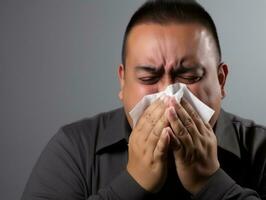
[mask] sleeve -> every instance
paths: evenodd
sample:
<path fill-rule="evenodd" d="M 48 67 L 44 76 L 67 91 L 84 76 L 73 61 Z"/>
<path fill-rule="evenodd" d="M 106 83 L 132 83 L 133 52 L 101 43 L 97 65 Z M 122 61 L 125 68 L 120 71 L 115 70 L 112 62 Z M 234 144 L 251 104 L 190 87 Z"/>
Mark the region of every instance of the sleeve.
<path fill-rule="evenodd" d="M 221 169 L 219 169 L 211 178 L 209 182 L 207 184 L 198 194 L 193 197 L 194 200 L 204 200 L 208 199 L 217 200 L 256 200 L 260 199 L 259 195 L 253 190 L 246 188 L 241 187 L 240 185 L 236 184 L 234 180 L 230 177 Z"/>
<path fill-rule="evenodd" d="M 261 198 L 261 199 L 266 200 L 266 172 L 264 169 L 263 174 L 261 178 L 262 180 L 262 181 L 260 190 L 258 191 Z M 264 167 L 265 169 L 265 161 L 264 163 Z"/>
<path fill-rule="evenodd" d="M 91 196 L 88 200 L 99 199 L 106 199 L 115 200 L 113 199 L 120 200 L 142 200 L 149 199 L 153 197 L 153 194 L 150 193 L 145 190 L 131 177 L 127 171 L 123 171 L 107 188 L 100 189 L 98 194 L 94 197 L 98 196 L 98 198 L 95 198 Z"/>
<path fill-rule="evenodd" d="M 33 169 L 22 196 L 21 200 L 139 200 L 145 199 L 150 194 L 140 187 L 126 171 L 123 172 L 119 175 L 107 186 L 99 190 L 97 194 L 92 194 L 91 189 L 92 186 L 90 182 L 85 180 L 91 180 L 90 173 L 85 173 L 81 167 L 82 163 L 79 158 L 80 156 L 72 143 L 61 128 L 56 135 L 49 142 L 41 154 L 34 168 Z M 87 177 L 83 176 L 86 174 Z"/>

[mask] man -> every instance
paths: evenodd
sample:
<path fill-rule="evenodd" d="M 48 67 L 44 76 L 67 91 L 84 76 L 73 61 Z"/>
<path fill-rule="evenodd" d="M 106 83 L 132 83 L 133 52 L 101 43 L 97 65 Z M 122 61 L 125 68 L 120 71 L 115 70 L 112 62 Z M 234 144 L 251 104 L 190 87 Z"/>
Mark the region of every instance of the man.
<path fill-rule="evenodd" d="M 261 199 L 266 199 L 266 178 L 265 174 L 266 148 L 266 129 L 252 122 L 227 113 L 221 109 L 221 101 L 225 94 L 224 88 L 229 67 L 221 61 L 221 51 L 215 26 L 210 16 L 200 5 L 193 1 L 164 0 L 146 2 L 132 17 L 125 32 L 122 54 L 122 63 L 118 69 L 121 88 L 119 95 L 124 107 L 107 113 L 100 114 L 92 118 L 80 121 L 63 127 L 59 131 L 49 143 L 42 154 L 33 171 L 22 198 L 26 200 L 49 199 L 79 200 L 88 199 L 120 199 L 124 200 L 153 199 Z M 167 86 L 177 82 L 186 84 L 189 90 L 204 103 L 216 111 L 209 122 L 205 124 L 185 98 L 179 103 L 170 97 L 157 100 L 148 107 L 134 127 L 129 113 L 140 100 L 146 95 L 163 91 Z"/>

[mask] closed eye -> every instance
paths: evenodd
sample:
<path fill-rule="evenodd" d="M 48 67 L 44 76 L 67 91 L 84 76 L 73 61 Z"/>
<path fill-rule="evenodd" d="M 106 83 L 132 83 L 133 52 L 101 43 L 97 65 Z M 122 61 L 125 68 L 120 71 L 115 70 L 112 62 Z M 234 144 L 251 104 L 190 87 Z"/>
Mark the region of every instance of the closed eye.
<path fill-rule="evenodd" d="M 137 79 L 141 82 L 140 83 L 147 85 L 151 85 L 157 83 L 160 79 L 160 77 L 156 76 L 149 76 L 145 77 L 141 77 Z"/>
<path fill-rule="evenodd" d="M 191 76 L 181 75 L 177 77 L 176 76 L 177 81 L 178 81 L 185 84 L 192 84 L 197 82 L 201 80 L 203 76 Z"/>

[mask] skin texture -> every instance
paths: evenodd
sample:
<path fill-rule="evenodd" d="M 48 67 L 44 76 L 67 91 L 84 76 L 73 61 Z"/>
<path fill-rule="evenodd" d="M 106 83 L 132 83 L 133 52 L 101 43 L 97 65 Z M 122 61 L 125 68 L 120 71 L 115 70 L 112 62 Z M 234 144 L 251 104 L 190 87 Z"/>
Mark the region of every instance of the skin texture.
<path fill-rule="evenodd" d="M 194 23 L 171 23 L 164 25 L 152 23 L 136 25 L 130 33 L 127 41 L 126 66 L 120 65 L 118 69 L 118 73 L 121 89 L 119 93 L 119 97 L 123 104 L 129 122 L 132 127 L 132 120 L 128 113 L 145 95 L 159 92 L 165 89 L 169 85 L 177 82 L 181 82 L 187 84 L 188 89 L 202 101 L 216 111 L 209 124 L 205 124 L 198 116 L 191 106 L 184 100 L 180 103 L 174 102 L 172 98 L 167 98 L 157 101 L 148 107 L 132 131 L 129 141 L 129 157 L 127 169 L 133 178 L 145 189 L 151 192 L 156 192 L 160 190 L 167 176 L 167 154 L 168 150 L 172 151 L 174 155 L 177 172 L 182 183 L 186 189 L 192 193 L 196 193 L 205 185 L 209 178 L 219 167 L 219 163 L 217 157 L 217 143 L 212 128 L 216 121 L 220 113 L 221 101 L 225 94 L 224 88 L 228 71 L 226 64 L 218 63 L 217 52 L 214 41 L 211 35 L 205 28 L 198 24 Z"/>

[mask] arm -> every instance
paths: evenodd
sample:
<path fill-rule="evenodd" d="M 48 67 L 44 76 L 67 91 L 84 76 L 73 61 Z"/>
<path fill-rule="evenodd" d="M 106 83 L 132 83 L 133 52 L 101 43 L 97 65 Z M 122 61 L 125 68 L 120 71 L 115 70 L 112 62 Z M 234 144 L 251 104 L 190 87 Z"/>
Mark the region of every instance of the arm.
<path fill-rule="evenodd" d="M 168 123 L 164 113 L 165 113 L 166 105 L 162 100 L 157 100 L 147 108 L 143 114 L 134 128 L 131 134 L 129 139 L 128 158 L 127 170 L 129 173 L 139 185 L 147 191 L 154 193 L 158 192 L 163 186 L 165 182 L 167 175 L 167 160 L 168 148 L 170 140 L 169 136 L 164 130 Z"/>
<path fill-rule="evenodd" d="M 91 182 L 86 180 L 92 180 L 91 173 L 86 173 L 77 150 L 70 138 L 69 139 L 61 128 L 58 133 L 54 136 L 45 148 L 33 170 L 22 197 L 22 200 L 106 200 L 104 199 L 113 200 L 129 199 L 127 200 L 143 199 L 148 193 L 138 185 L 126 171 L 123 172 L 119 175 L 107 186 L 101 189 L 95 194 L 93 195 Z"/>
<path fill-rule="evenodd" d="M 239 200 L 256 200 L 260 199 L 259 195 L 253 190 L 245 188 L 243 188 L 240 186 L 230 177 L 221 169 L 218 169 L 215 173 L 209 180 L 205 186 L 201 190 L 201 191 L 196 194 L 195 194 L 193 199 L 198 200 L 211 199 L 228 200 L 226 199 Z"/>
<path fill-rule="evenodd" d="M 172 150 L 175 158 L 176 169 L 179 177 L 183 185 L 188 191 L 194 195 L 195 199 L 225 199 L 223 200 L 230 199 L 240 200 L 247 199 L 260 199 L 256 192 L 249 189 L 245 189 L 236 184 L 227 174 L 220 169 L 219 162 L 217 156 L 217 143 L 216 138 L 209 124 L 205 124 L 191 106 L 185 100 L 181 100 L 181 104 L 171 101 L 171 107 L 167 110 L 167 115 L 171 128 L 169 131 L 178 145 Z"/>

